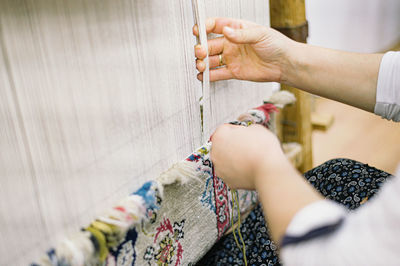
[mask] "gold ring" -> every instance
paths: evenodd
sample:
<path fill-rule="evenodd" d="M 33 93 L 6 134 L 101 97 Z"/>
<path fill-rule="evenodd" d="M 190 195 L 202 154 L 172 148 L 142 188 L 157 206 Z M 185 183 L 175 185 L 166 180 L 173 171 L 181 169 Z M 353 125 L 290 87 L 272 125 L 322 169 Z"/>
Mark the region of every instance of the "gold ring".
<path fill-rule="evenodd" d="M 219 66 L 225 65 L 223 63 L 223 61 L 222 54 L 219 54 Z"/>

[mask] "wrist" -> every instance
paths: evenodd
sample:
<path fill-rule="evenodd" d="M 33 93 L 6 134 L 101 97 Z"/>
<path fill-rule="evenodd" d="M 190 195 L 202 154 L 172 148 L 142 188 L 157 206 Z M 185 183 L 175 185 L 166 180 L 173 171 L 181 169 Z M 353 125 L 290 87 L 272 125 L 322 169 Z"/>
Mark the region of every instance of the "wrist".
<path fill-rule="evenodd" d="M 254 185 L 256 190 L 259 191 L 261 187 L 266 185 L 268 183 L 273 183 L 274 179 L 281 178 L 284 173 L 288 171 L 292 171 L 293 167 L 286 157 L 282 151 L 278 153 L 274 153 L 274 157 L 263 160 L 264 161 L 258 165 L 260 166 L 256 169 L 254 179 Z"/>
<path fill-rule="evenodd" d="M 306 63 L 305 65 L 307 54 L 307 44 L 301 43 L 291 40 L 291 44 L 287 46 L 289 47 L 285 53 L 284 60 L 282 60 L 281 69 L 281 78 L 280 83 L 291 86 L 298 87 L 298 79 L 306 69 Z"/>

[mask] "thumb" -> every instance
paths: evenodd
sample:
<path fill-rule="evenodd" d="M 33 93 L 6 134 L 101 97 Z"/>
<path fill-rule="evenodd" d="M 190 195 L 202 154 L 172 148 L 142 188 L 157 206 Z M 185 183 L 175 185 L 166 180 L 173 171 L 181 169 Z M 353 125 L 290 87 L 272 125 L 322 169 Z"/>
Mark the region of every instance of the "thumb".
<path fill-rule="evenodd" d="M 256 43 L 260 41 L 265 37 L 266 33 L 266 28 L 261 26 L 248 28 L 246 29 L 234 29 L 227 26 L 223 28 L 223 33 L 226 38 L 230 41 L 234 43 L 241 44 L 252 44 Z"/>

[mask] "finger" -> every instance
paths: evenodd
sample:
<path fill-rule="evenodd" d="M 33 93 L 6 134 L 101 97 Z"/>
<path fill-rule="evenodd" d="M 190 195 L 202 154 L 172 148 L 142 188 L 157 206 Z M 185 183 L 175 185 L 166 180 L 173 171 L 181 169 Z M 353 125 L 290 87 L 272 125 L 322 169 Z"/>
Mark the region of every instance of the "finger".
<path fill-rule="evenodd" d="M 208 47 L 209 55 L 214 55 L 219 54 L 223 52 L 224 40 L 224 39 L 222 36 L 221 38 L 217 38 L 208 40 Z M 200 59 L 204 59 L 207 55 L 207 54 L 204 48 L 200 44 L 196 44 L 198 45 L 195 45 L 195 56 Z"/>
<path fill-rule="evenodd" d="M 239 29 L 246 28 L 250 26 L 254 26 L 258 25 L 254 23 L 249 21 L 242 20 L 229 18 L 219 17 L 215 17 L 213 18 L 208 18 L 206 21 L 206 30 L 207 34 L 209 33 L 222 34 L 223 30 L 224 27 L 227 26 L 235 29 Z M 193 33 L 195 36 L 199 36 L 199 30 L 197 25 L 198 24 L 194 25 L 192 29 Z"/>
<path fill-rule="evenodd" d="M 222 173 L 220 172 L 218 159 L 217 160 L 218 155 L 216 155 L 216 154 L 212 152 L 212 148 L 211 147 L 210 155 L 210 159 L 213 165 L 214 175 L 220 178 L 222 178 Z"/>
<path fill-rule="evenodd" d="M 215 25 L 215 18 L 207 18 L 205 24 L 207 34 L 208 32 L 209 34 L 214 27 Z M 195 36 L 199 36 L 199 29 L 197 25 L 198 24 L 194 25 L 192 29 Z"/>
<path fill-rule="evenodd" d="M 206 68 L 206 65 L 204 61 L 202 60 L 196 60 L 196 67 L 199 72 L 204 72 Z"/>
<path fill-rule="evenodd" d="M 210 137 L 210 141 L 213 141 L 214 137 L 214 135 L 216 135 L 217 133 L 217 140 L 219 140 L 218 138 L 220 138 L 220 135 L 224 135 L 220 132 L 227 129 L 225 128 L 229 128 L 231 129 L 238 126 L 227 123 L 224 123 L 226 124 L 223 124 L 217 127 L 211 135 Z M 211 149 L 212 151 L 212 146 Z"/>
<path fill-rule="evenodd" d="M 253 27 L 245 29 L 236 29 L 229 27 L 224 27 L 223 32 L 224 35 L 229 41 L 240 44 L 256 43 L 262 40 L 266 37 L 267 30 L 266 27 L 258 26 L 257 27 Z"/>
<path fill-rule="evenodd" d="M 192 28 L 193 35 L 198 36 L 199 32 L 198 34 L 198 27 L 196 23 Z"/>
<path fill-rule="evenodd" d="M 255 122 L 255 120 L 253 116 L 249 113 L 243 113 L 245 114 L 241 114 L 237 119 L 237 120 L 242 122 L 246 121 L 250 121 Z"/>
<path fill-rule="evenodd" d="M 218 37 L 220 38 L 216 38 L 208 40 L 208 47 L 209 55 L 215 55 L 219 54 L 223 52 L 224 42 L 224 38 L 222 37 Z"/>
<path fill-rule="evenodd" d="M 220 63 L 220 60 L 219 55 L 217 56 L 210 56 L 209 59 L 209 67 L 210 69 L 222 66 Z M 196 67 L 198 71 L 203 72 L 205 71 L 206 67 L 206 65 L 204 61 L 199 59 L 197 60 L 196 61 Z"/>
<path fill-rule="evenodd" d="M 229 70 L 225 67 L 221 67 L 223 68 L 213 69 L 211 69 L 210 72 L 210 79 L 211 83 L 213 81 L 225 80 L 232 79 L 233 77 L 233 76 Z"/>
<path fill-rule="evenodd" d="M 241 28 L 242 22 L 241 20 L 234 19 L 230 18 L 226 18 L 219 17 L 215 18 L 208 18 L 206 21 L 206 30 L 207 34 L 209 33 L 222 34 L 223 29 L 226 25 L 227 26 L 238 29 Z"/>
<path fill-rule="evenodd" d="M 214 141 L 219 143 L 220 139 L 225 139 L 225 136 L 230 135 L 231 130 L 237 129 L 235 128 L 238 126 L 230 124 L 228 122 L 217 127 L 215 131 L 213 132 L 212 136 Z"/>
<path fill-rule="evenodd" d="M 204 59 L 207 55 L 207 53 L 205 49 L 199 44 L 197 45 L 195 45 L 195 57 L 197 57 L 199 59 Z"/>
<path fill-rule="evenodd" d="M 225 67 L 221 67 L 223 68 L 213 69 L 211 69 L 209 73 L 211 82 L 214 81 L 225 80 L 232 79 L 234 78 L 230 71 Z M 201 81 L 203 81 L 203 73 L 198 73 L 197 75 L 197 79 Z"/>
<path fill-rule="evenodd" d="M 220 61 L 219 55 L 214 55 L 216 56 L 210 56 L 209 59 L 209 67 L 210 69 L 215 68 L 221 66 Z"/>

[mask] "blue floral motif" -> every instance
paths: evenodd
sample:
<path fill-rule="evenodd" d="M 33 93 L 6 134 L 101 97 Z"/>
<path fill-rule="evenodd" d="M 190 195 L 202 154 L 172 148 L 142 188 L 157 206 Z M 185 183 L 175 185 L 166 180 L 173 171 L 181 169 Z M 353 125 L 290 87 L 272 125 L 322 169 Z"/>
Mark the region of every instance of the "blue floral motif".
<path fill-rule="evenodd" d="M 207 207 L 215 213 L 216 211 L 215 202 L 214 204 L 213 195 L 214 197 L 213 188 L 213 184 L 212 182 L 213 178 L 214 177 L 210 176 L 206 179 L 205 184 L 205 186 L 202 194 L 200 198 L 200 202 L 201 202 L 203 206 Z"/>

